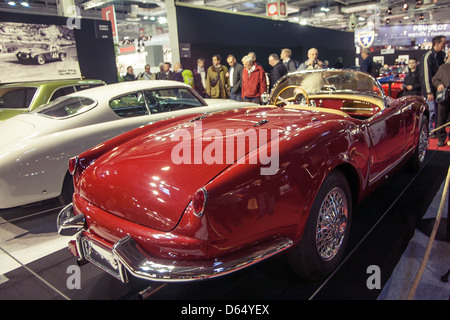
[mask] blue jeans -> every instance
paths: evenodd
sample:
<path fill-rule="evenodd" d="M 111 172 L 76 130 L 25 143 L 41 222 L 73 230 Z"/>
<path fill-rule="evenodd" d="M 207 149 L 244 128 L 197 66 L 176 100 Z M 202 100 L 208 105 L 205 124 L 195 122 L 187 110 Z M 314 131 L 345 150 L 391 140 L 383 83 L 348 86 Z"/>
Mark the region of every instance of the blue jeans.
<path fill-rule="evenodd" d="M 242 102 L 241 91 L 238 91 L 235 95 L 234 93 L 230 91 L 230 99 L 233 100 L 240 102 Z"/>
<path fill-rule="evenodd" d="M 435 128 L 436 120 L 436 105 L 435 101 L 431 101 L 427 100 L 427 104 L 429 109 L 430 116 L 429 127 L 429 131 L 431 131 Z"/>

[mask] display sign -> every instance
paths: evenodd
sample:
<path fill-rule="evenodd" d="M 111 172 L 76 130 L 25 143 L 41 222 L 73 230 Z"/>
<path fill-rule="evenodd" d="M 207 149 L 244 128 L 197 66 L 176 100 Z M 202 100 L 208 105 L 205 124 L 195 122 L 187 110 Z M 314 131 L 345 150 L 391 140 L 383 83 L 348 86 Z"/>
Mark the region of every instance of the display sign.
<path fill-rule="evenodd" d="M 180 57 L 183 58 L 191 58 L 191 48 L 190 43 L 181 43 L 179 44 L 180 52 Z"/>
<path fill-rule="evenodd" d="M 99 39 L 110 39 L 112 35 L 109 22 L 105 21 L 97 20 L 95 20 L 95 30 L 96 38 Z"/>
<path fill-rule="evenodd" d="M 0 83 L 68 79 L 81 78 L 81 74 L 79 66 L 74 30 L 65 25 L 30 24 L 26 23 L 0 22 L 0 68 L 2 71 L 0 74 Z"/>
<path fill-rule="evenodd" d="M 433 37 L 440 35 L 450 38 L 450 24 L 446 23 L 442 23 L 440 24 L 431 24 L 409 25 L 389 25 L 381 26 L 375 30 L 373 41 L 371 45 L 376 46 L 400 46 L 417 45 L 431 42 Z M 355 44 L 362 46 L 361 43 L 366 43 L 362 41 L 364 35 L 367 36 L 367 29 L 355 30 Z"/>
<path fill-rule="evenodd" d="M 103 8 L 102 9 L 102 19 L 108 21 L 112 22 L 111 23 L 112 36 L 115 37 L 117 36 L 116 25 L 116 19 L 114 5 L 113 5 Z"/>
<path fill-rule="evenodd" d="M 266 7 L 267 14 L 268 16 L 273 17 L 286 17 L 287 13 L 286 8 L 286 2 L 283 0 L 277 0 L 279 1 L 274 1 L 267 4 L 267 9 Z"/>

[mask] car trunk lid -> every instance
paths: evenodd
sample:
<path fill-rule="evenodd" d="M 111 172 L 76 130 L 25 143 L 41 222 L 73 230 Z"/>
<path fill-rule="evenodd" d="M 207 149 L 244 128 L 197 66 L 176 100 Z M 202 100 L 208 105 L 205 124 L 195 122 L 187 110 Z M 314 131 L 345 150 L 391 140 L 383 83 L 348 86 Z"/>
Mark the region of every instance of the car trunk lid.
<path fill-rule="evenodd" d="M 109 151 L 101 156 L 85 169 L 79 180 L 77 188 L 80 195 L 93 204 L 112 214 L 148 227 L 164 231 L 170 231 L 175 227 L 194 193 L 243 155 L 242 147 L 246 153 L 266 143 L 284 130 L 278 118 L 274 117 L 268 120 L 262 111 L 253 112 L 249 109 L 240 109 L 227 112 L 219 112 L 212 115 L 204 115 L 183 123 L 160 128 L 153 132 L 150 125 L 149 130 Z M 233 137 L 235 142 L 227 150 L 226 137 Z M 261 134 L 263 128 L 275 130 Z M 237 137 L 245 137 L 239 142 Z"/>

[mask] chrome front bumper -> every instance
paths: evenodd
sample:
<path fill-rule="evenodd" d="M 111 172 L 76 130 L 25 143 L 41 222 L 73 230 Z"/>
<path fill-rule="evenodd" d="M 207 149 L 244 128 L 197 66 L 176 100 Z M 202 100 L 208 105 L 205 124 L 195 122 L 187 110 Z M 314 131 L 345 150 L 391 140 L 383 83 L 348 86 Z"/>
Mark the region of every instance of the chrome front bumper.
<path fill-rule="evenodd" d="M 126 270 L 135 277 L 153 281 L 174 282 L 182 282 L 206 279 L 224 275 L 252 265 L 290 248 L 293 243 L 290 239 L 282 237 L 274 238 L 245 249 L 223 256 L 214 259 L 197 261 L 160 259 L 152 256 L 145 252 L 133 238 L 129 235 L 116 242 L 111 249 L 83 235 L 84 225 L 84 217 L 74 216 L 73 209 L 70 204 L 62 210 L 58 217 L 58 232 L 62 234 L 68 231 L 77 232 L 76 239 L 77 252 L 81 260 L 89 261 L 123 282 L 128 282 Z"/>

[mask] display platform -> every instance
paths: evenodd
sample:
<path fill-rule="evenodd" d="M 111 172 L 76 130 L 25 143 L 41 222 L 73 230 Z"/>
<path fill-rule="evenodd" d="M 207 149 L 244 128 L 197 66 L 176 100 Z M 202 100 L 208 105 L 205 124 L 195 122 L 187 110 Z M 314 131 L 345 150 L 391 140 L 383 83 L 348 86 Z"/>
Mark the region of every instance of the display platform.
<path fill-rule="evenodd" d="M 343 262 L 331 276 L 320 282 L 304 282 L 291 272 L 284 256 L 278 256 L 256 265 L 225 276 L 201 282 L 177 283 L 153 283 L 152 288 L 141 296 L 149 300 L 231 300 L 235 301 L 250 300 L 320 300 L 336 299 L 377 300 L 414 234 L 418 223 L 427 211 L 446 177 L 450 161 L 450 153 L 437 150 L 428 150 L 425 165 L 419 173 L 409 171 L 405 168 L 399 170 L 378 189 L 355 208 L 349 242 Z M 94 299 L 117 300 L 137 299 L 139 292 L 148 286 L 149 282 L 139 281 L 127 286 L 91 264 L 80 265 L 80 279 L 79 288 L 73 288 L 71 278 L 76 261 L 66 248 L 68 238 L 57 235 L 55 222 L 60 207 L 56 200 L 0 211 L 0 300 L 89 300 Z M 371 274 L 369 266 L 379 266 L 381 278 L 380 288 L 368 288 L 367 282 Z"/>

